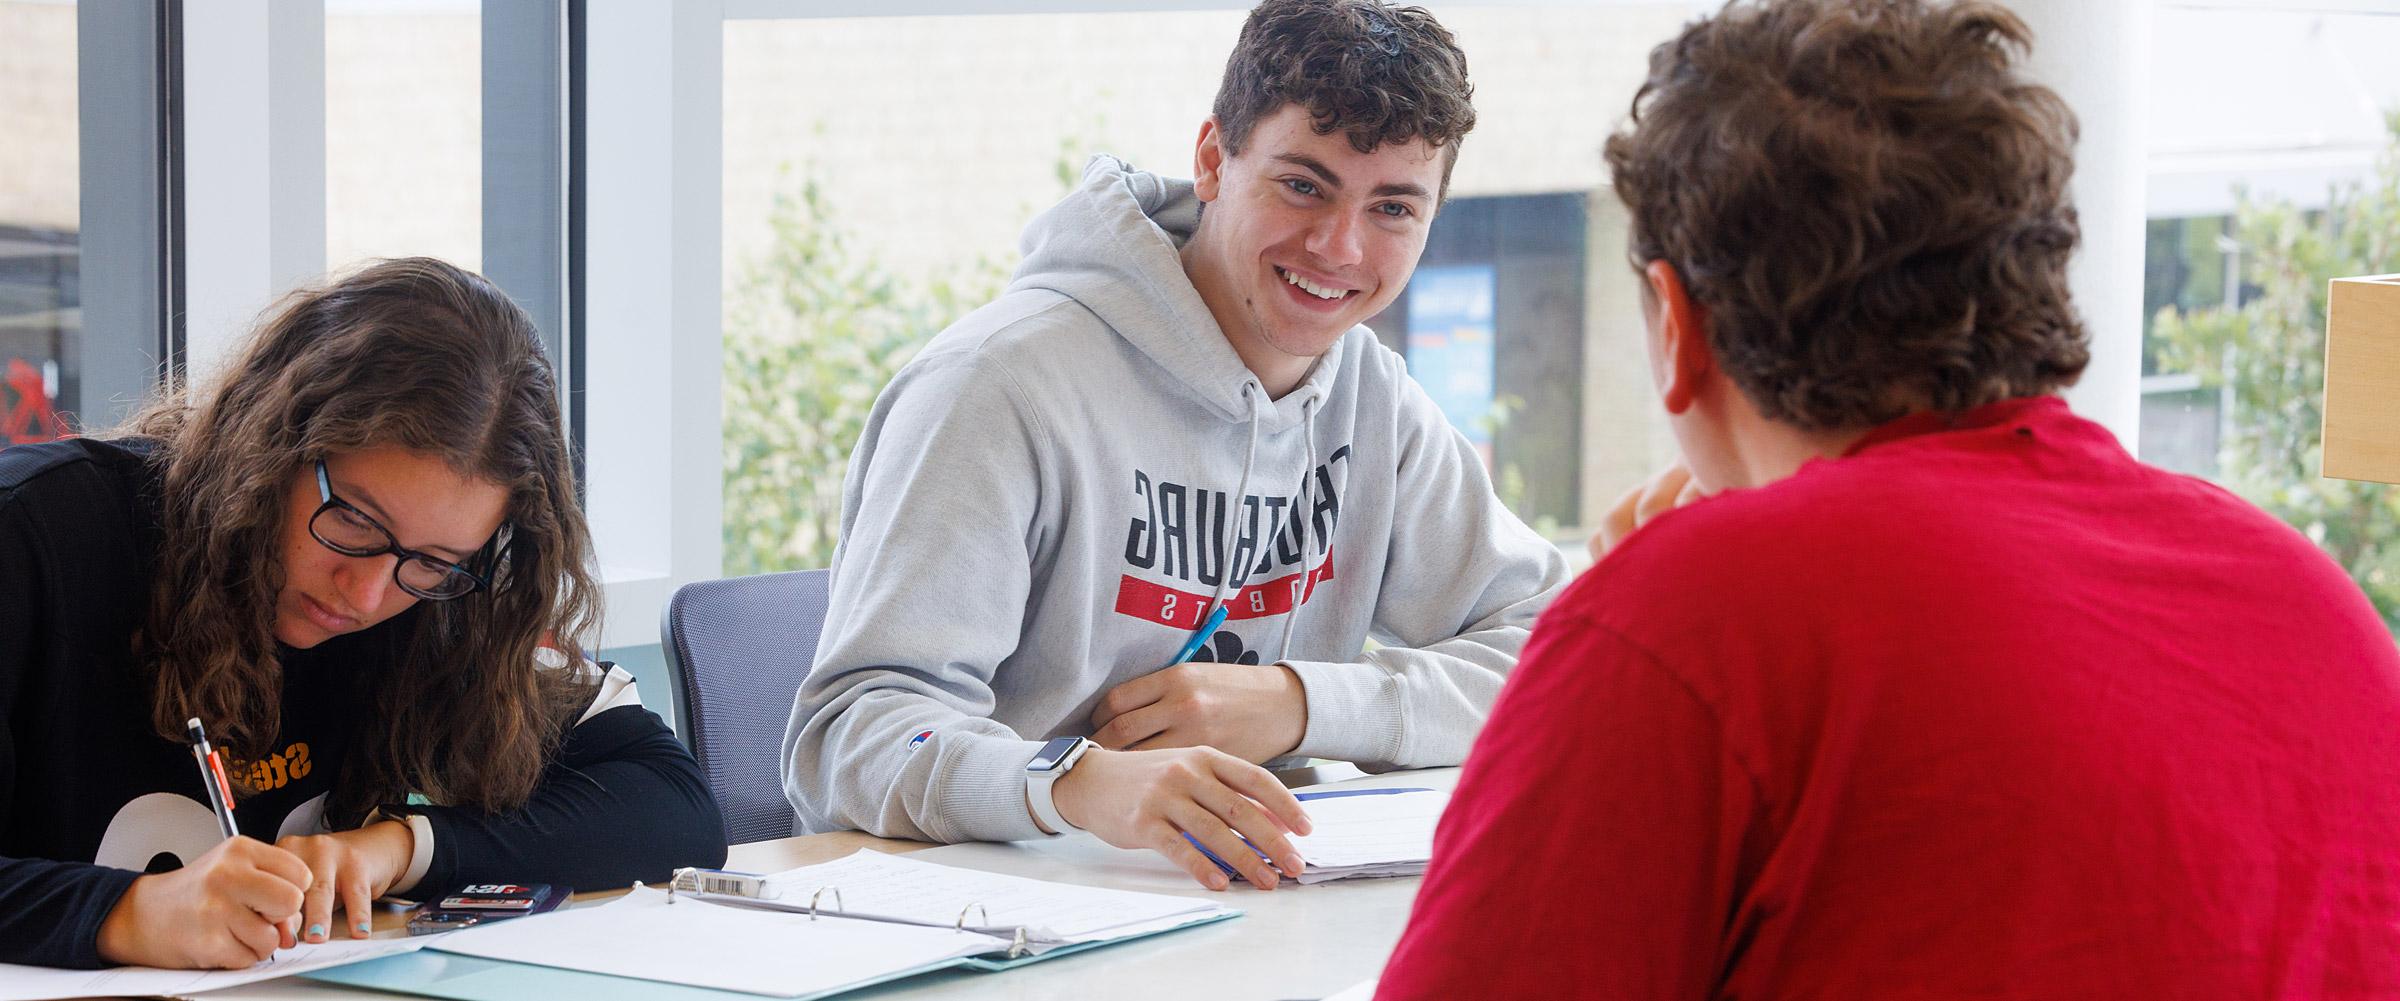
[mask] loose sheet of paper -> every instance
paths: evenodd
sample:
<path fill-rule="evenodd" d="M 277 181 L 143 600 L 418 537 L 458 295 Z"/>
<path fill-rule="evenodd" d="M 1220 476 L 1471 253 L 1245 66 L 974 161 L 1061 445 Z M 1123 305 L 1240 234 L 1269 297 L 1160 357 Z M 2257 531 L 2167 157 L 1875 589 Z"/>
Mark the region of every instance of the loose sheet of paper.
<path fill-rule="evenodd" d="M 142 967 L 121 967 L 99 970 L 72 970 L 0 964 L 0 1001 L 46 1001 L 50 999 L 126 995 L 139 996 L 192 994 L 344 965 L 414 951 L 444 936 L 437 935 L 356 940 L 337 939 L 320 944 L 301 943 L 247 969 L 227 971 L 168 970 Z"/>
<path fill-rule="evenodd" d="M 1322 1001 L 1371 1001 L 1378 985 L 1378 980 L 1370 979 L 1350 987 L 1336 994 L 1327 997 Z"/>
<path fill-rule="evenodd" d="M 1303 805 L 1312 823 L 1312 834 L 1290 838 L 1308 867 L 1303 883 L 1350 875 L 1395 875 L 1420 873 L 1431 857 L 1434 831 L 1450 797 L 1443 791 L 1414 791 L 1390 794 L 1345 796 L 1307 800 Z"/>
<path fill-rule="evenodd" d="M 1227 908 L 1205 901 L 1171 895 L 1096 888 L 960 868 L 862 849 L 847 858 L 775 874 L 767 879 L 783 905 L 803 905 L 823 887 L 838 888 L 842 913 L 944 927 L 957 925 L 963 915 L 968 928 L 1024 928 L 1036 942 L 1098 941 L 1140 931 L 1157 930 L 1229 912 Z M 836 898 L 829 890 L 819 902 L 831 910 Z"/>
<path fill-rule="evenodd" d="M 644 887 L 606 905 L 561 911 L 453 933 L 438 948 L 445 952 L 633 978 L 792 998 L 862 984 L 960 957 L 1005 951 L 1010 943 L 987 935 L 937 928 L 723 906 L 687 896 L 671 901 L 665 892 Z"/>

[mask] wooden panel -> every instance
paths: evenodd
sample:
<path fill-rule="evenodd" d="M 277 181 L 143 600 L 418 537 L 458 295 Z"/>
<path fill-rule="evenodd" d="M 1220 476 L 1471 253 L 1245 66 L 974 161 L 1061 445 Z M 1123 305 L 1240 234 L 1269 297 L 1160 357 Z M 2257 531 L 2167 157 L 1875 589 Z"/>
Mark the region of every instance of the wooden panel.
<path fill-rule="evenodd" d="M 2400 483 L 2400 275 L 2334 279 L 2330 288 L 2327 327 L 2326 389 L 2323 437 L 2323 474 L 2328 477 Z"/>

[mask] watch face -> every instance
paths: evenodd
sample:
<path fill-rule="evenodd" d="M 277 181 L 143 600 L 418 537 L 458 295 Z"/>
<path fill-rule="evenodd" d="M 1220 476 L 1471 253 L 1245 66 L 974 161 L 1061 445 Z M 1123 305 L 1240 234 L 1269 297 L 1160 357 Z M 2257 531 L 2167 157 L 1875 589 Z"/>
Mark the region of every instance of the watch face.
<path fill-rule="evenodd" d="M 1082 738 L 1071 737 L 1048 740 L 1025 768 L 1030 772 L 1042 772 L 1055 770 L 1072 750 L 1079 744 Z"/>

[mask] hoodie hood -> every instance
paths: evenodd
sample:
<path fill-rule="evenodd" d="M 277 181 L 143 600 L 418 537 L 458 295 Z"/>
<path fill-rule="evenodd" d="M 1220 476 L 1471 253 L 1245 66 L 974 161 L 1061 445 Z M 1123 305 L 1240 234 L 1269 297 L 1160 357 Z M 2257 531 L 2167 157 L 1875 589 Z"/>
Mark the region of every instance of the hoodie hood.
<path fill-rule="evenodd" d="M 1319 359 L 1303 382 L 1280 400 L 1267 401 L 1261 384 L 1234 350 L 1183 269 L 1179 252 L 1198 226 L 1202 205 L 1191 182 L 1138 170 L 1116 157 L 1102 153 L 1089 160 L 1077 189 L 1030 223 L 1019 241 L 1024 257 L 1009 290 L 1045 289 L 1068 296 L 1090 310 L 1134 348 L 1167 371 L 1184 393 L 1229 421 L 1258 421 L 1269 434 L 1300 424 L 1311 401 L 1321 401 L 1338 374 L 1342 352 L 1338 346 Z"/>

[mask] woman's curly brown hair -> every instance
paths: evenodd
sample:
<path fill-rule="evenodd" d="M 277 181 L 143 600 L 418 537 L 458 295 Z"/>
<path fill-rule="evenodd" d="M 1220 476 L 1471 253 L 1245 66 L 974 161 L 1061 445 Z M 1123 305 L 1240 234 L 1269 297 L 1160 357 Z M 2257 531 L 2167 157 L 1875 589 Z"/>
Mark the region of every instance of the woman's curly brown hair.
<path fill-rule="evenodd" d="M 279 732 L 282 676 L 272 624 L 284 578 L 276 540 L 288 517 L 293 484 L 318 458 L 391 445 L 439 457 L 458 472 L 507 489 L 503 535 L 477 557 L 493 587 L 456 600 L 418 603 L 396 642 L 400 661 L 366 681 L 372 708 L 327 803 L 327 820 L 349 827 L 374 807 L 418 792 L 435 802 L 503 811 L 526 801 L 581 699 L 567 672 L 536 668 L 537 645 L 577 650 L 596 625 L 599 592 L 588 570 L 590 543 L 575 491 L 553 370 L 528 316 L 487 280 L 435 259 L 381 261 L 323 287 L 295 292 L 251 337 L 205 394 L 173 389 L 132 420 L 123 432 L 157 441 L 149 459 L 161 472 L 162 539 L 149 613 L 135 643 L 152 675 L 152 726 L 167 740 L 181 740 L 185 718 L 199 715 L 239 758 L 261 758 Z"/>
<path fill-rule="evenodd" d="M 1445 193 L 1458 146 L 1476 122 L 1465 58 L 1450 33 L 1420 6 L 1393 7 L 1378 0 L 1266 0 L 1250 12 L 1227 64 L 1212 110 L 1228 153 L 1240 154 L 1258 123 L 1291 103 L 1305 108 L 1319 136 L 1341 131 L 1360 154 L 1420 138 L 1445 153 L 1442 186 Z"/>
<path fill-rule="evenodd" d="M 1811 429 L 1864 428 L 1918 409 L 1955 413 L 2007 398 L 2051 392 L 2075 381 L 2089 359 L 2087 335 L 2068 295 L 2067 265 L 2080 231 L 2067 191 L 2078 126 L 2058 95 L 2019 76 L 2014 65 L 2031 47 L 2030 31 L 2013 13 L 1993 3 L 1910 0 L 1775 0 L 1734 3 L 1652 51 L 1648 78 L 1633 100 L 1633 121 L 1605 143 L 1613 183 L 1631 212 L 1634 262 L 1669 261 L 1708 316 L 1709 341 L 1723 370 L 1768 418 Z"/>

